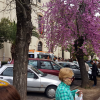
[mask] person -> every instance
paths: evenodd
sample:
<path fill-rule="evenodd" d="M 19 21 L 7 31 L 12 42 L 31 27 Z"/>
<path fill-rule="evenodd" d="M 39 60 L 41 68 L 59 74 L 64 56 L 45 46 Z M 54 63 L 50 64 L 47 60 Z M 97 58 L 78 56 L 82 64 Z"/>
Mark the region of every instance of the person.
<path fill-rule="evenodd" d="M 93 86 L 96 86 L 97 84 L 97 78 L 96 80 L 97 72 L 97 67 L 95 63 L 91 60 L 90 62 L 92 65 L 92 74 L 94 83 Z"/>
<path fill-rule="evenodd" d="M 97 68 L 100 68 L 100 60 L 97 62 L 99 62 L 97 66 Z"/>
<path fill-rule="evenodd" d="M 86 62 L 85 64 L 86 69 L 87 73 L 89 70 L 89 66 Z"/>
<path fill-rule="evenodd" d="M 10 64 L 11 62 L 11 58 L 9 58 L 7 63 Z"/>
<path fill-rule="evenodd" d="M 74 78 L 74 74 L 72 70 L 73 69 L 67 68 L 61 68 L 59 74 L 59 80 L 61 80 L 61 82 L 58 86 L 56 90 L 55 97 L 56 100 L 74 100 L 75 94 L 76 93 L 80 94 L 78 96 L 80 97 L 82 93 L 82 91 L 78 91 L 78 89 L 72 91 L 70 90 L 70 86 Z"/>
<path fill-rule="evenodd" d="M 0 100 L 21 100 L 20 96 L 16 89 L 11 85 L 6 85 L 8 86 L 0 86 Z"/>
<path fill-rule="evenodd" d="M 58 61 L 60 61 L 60 57 L 58 57 Z"/>
<path fill-rule="evenodd" d="M 0 68 L 1 66 L 1 59 L 0 61 Z"/>
<path fill-rule="evenodd" d="M 55 62 L 58 62 L 58 58 L 56 58 Z"/>

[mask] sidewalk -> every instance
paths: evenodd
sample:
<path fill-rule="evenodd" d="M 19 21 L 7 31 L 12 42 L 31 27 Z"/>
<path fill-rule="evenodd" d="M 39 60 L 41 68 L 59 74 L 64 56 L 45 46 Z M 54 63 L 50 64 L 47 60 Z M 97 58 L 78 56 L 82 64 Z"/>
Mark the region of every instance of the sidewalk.
<path fill-rule="evenodd" d="M 100 100 L 100 76 L 98 77 L 97 78 L 97 86 L 94 87 L 92 86 L 94 82 L 90 80 L 89 79 L 90 83 L 89 81 L 90 88 L 85 89 L 80 87 L 78 89 L 82 90 L 83 94 L 83 100 Z"/>
<path fill-rule="evenodd" d="M 96 100 L 100 100 L 100 96 L 99 98 Z"/>

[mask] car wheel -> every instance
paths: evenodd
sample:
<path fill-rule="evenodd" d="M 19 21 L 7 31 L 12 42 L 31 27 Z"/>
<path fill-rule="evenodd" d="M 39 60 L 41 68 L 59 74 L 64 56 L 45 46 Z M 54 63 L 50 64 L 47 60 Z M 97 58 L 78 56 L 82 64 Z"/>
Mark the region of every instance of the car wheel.
<path fill-rule="evenodd" d="M 45 92 L 47 96 L 47 97 L 52 98 L 56 97 L 55 96 L 56 88 L 58 87 L 54 86 L 51 86 L 47 87 L 47 88 Z"/>

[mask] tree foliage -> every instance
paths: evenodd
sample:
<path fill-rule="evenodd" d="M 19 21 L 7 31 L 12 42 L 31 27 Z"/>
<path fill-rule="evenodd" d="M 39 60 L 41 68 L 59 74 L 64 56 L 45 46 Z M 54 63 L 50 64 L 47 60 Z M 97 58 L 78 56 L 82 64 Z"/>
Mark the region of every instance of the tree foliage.
<path fill-rule="evenodd" d="M 79 48 L 83 49 L 84 52 L 86 52 L 86 48 L 84 47 L 88 41 L 93 46 L 94 50 L 98 55 L 99 57 L 100 49 L 99 50 L 100 46 L 99 44 L 98 46 L 98 42 L 100 41 L 100 29 L 99 31 L 100 23 L 100 18 L 95 16 L 96 12 L 99 12 L 99 1 L 97 0 L 66 0 L 68 1 L 62 0 L 52 0 L 46 5 L 48 8 L 49 9 L 45 12 L 44 19 L 44 25 L 46 38 L 49 37 L 47 38 L 51 41 L 47 41 L 49 47 L 49 42 L 53 41 L 55 46 L 56 43 L 56 45 L 60 44 L 65 47 L 67 47 L 69 45 L 70 41 L 73 42 L 74 45 L 76 39 L 83 38 L 83 42 L 81 46 Z M 54 28 L 52 34 L 51 31 L 51 24 L 49 23 L 54 23 L 53 28 Z M 51 36 L 53 33 L 53 38 L 51 38 Z"/>
<path fill-rule="evenodd" d="M 37 39 L 41 38 L 40 37 L 38 33 L 36 31 L 36 27 L 34 26 L 33 25 L 32 36 L 39 38 Z"/>
<path fill-rule="evenodd" d="M 49 38 L 47 40 L 47 44 L 50 50 L 51 46 L 51 41 L 53 41 L 53 46 L 62 45 L 62 47 L 67 48 L 70 42 L 73 44 L 73 50 L 75 53 L 77 59 L 79 63 L 80 67 L 81 74 L 82 78 L 82 87 L 86 87 L 88 82 L 88 77 L 86 73 L 86 70 L 84 60 L 84 54 L 87 54 L 86 45 L 88 43 L 90 43 L 92 46 L 95 53 L 100 57 L 100 43 L 99 45 L 100 39 L 100 29 L 99 31 L 100 23 L 100 18 L 95 16 L 96 13 L 99 12 L 100 12 L 100 7 L 99 0 L 50 0 L 50 2 L 46 5 L 48 8 L 48 9 L 45 13 L 43 21 L 44 25 L 45 35 L 44 33 L 45 38 Z M 51 23 L 55 23 L 53 25 L 53 32 L 51 32 Z M 53 35 L 53 38 L 50 37 Z"/>
<path fill-rule="evenodd" d="M 9 19 L 7 18 L 2 18 L 0 24 L 0 49 L 3 48 L 3 44 L 6 40 L 7 42 L 9 31 L 10 33 L 10 25 L 11 23 Z"/>

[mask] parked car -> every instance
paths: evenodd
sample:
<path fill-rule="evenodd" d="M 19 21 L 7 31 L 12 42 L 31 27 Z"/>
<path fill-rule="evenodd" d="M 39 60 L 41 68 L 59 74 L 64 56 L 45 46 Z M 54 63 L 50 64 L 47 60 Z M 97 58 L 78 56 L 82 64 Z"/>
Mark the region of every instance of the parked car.
<path fill-rule="evenodd" d="M 92 64 L 90 62 L 91 60 L 85 62 L 89 65 L 89 66 L 92 70 Z M 98 76 L 100 76 L 100 68 L 98 68 L 97 75 Z"/>
<path fill-rule="evenodd" d="M 7 80 L 1 79 L 0 80 L 0 86 L 6 86 L 10 84 Z"/>
<path fill-rule="evenodd" d="M 74 73 L 76 79 L 77 78 L 81 78 L 80 67 L 76 64 L 72 62 L 59 62 L 57 63 L 64 67 L 68 67 L 72 69 Z M 88 72 L 88 74 L 92 74 L 91 73 L 91 68 Z M 90 79 L 90 75 L 88 76 Z"/>
<path fill-rule="evenodd" d="M 58 76 L 59 72 L 59 70 L 63 67 L 53 61 L 51 60 L 46 59 L 42 59 L 36 58 L 37 59 L 33 58 L 29 58 L 28 60 L 28 64 L 33 66 L 41 71 L 45 73 L 54 75 Z"/>
<path fill-rule="evenodd" d="M 81 78 L 80 70 L 79 66 L 76 66 L 78 65 L 72 62 L 60 62 L 62 61 L 58 62 L 58 64 L 59 64 L 63 67 L 67 67 L 72 69 L 74 73 L 75 78 Z"/>
<path fill-rule="evenodd" d="M 58 76 L 59 72 L 59 71 L 62 67 L 62 66 L 51 60 L 47 59 L 31 58 L 28 58 L 28 64 L 31 65 L 37 69 L 38 69 L 43 72 L 49 74 L 55 75 Z M 14 60 L 12 60 L 11 64 L 14 64 Z"/>
<path fill-rule="evenodd" d="M 89 65 L 90 69 L 92 66 L 92 64 L 90 62 L 91 60 L 85 62 Z"/>
<path fill-rule="evenodd" d="M 28 65 L 27 76 L 27 91 L 36 92 L 45 92 L 48 97 L 50 98 L 54 98 L 55 96 L 55 92 L 57 87 L 60 83 L 60 82 L 57 76 L 48 74 L 46 74 L 37 69 L 36 69 L 32 66 Z M 0 79 L 4 79 L 9 81 L 12 86 L 13 82 L 13 64 L 6 64 L 5 66 L 4 64 L 0 70 Z"/>

